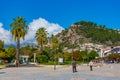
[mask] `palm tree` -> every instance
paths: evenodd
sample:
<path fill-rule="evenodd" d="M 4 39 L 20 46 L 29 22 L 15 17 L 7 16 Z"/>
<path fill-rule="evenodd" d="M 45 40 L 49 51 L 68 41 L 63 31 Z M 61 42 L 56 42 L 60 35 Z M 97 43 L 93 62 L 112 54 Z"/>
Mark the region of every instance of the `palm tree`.
<path fill-rule="evenodd" d="M 24 18 L 19 16 L 19 17 L 14 18 L 13 20 L 14 20 L 10 25 L 12 29 L 11 30 L 12 35 L 14 39 L 17 43 L 17 47 L 16 56 L 16 66 L 19 67 L 19 60 L 20 46 L 20 39 L 21 37 L 24 41 L 24 38 L 28 30 L 28 25 L 27 27 L 26 20 Z"/>
<path fill-rule="evenodd" d="M 4 46 L 4 41 L 0 40 L 0 51 L 3 50 Z"/>
<path fill-rule="evenodd" d="M 37 41 L 39 46 L 41 47 L 39 47 L 40 49 L 40 53 L 43 52 L 43 43 L 44 45 L 47 41 L 47 32 L 44 27 L 39 28 L 36 32 L 36 33 L 35 37 Z"/>
<path fill-rule="evenodd" d="M 52 35 L 52 46 L 50 46 L 54 49 L 59 46 L 59 41 L 56 36 Z"/>

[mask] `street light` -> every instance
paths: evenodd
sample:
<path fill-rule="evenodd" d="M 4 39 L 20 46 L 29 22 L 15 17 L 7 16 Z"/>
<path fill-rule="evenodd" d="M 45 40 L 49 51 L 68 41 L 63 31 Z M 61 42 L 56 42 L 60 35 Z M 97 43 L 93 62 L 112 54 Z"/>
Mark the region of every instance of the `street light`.
<path fill-rule="evenodd" d="M 56 53 L 56 47 L 55 49 L 54 60 L 54 70 L 56 70 L 56 55 L 57 51 Z"/>
<path fill-rule="evenodd" d="M 34 63 L 36 63 L 36 53 L 34 53 Z"/>
<path fill-rule="evenodd" d="M 54 70 L 56 70 L 56 59 L 57 49 L 59 48 L 55 48 L 54 60 Z"/>

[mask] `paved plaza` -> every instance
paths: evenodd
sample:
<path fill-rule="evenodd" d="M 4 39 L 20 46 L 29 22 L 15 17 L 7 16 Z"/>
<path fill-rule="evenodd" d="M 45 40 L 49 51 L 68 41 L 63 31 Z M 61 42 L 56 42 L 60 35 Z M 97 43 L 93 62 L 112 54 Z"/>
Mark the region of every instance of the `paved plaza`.
<path fill-rule="evenodd" d="M 105 65 L 101 67 L 93 67 L 93 71 L 91 71 L 89 70 L 89 66 L 85 65 L 78 65 L 77 67 L 77 71 L 79 72 L 73 73 L 72 72 L 71 66 L 57 66 L 57 68 L 58 69 L 54 70 L 53 66 L 48 66 L 32 67 L 21 67 L 17 68 L 13 67 L 8 68 L 0 69 L 0 80 L 120 80 L 120 64 L 109 64 Z"/>

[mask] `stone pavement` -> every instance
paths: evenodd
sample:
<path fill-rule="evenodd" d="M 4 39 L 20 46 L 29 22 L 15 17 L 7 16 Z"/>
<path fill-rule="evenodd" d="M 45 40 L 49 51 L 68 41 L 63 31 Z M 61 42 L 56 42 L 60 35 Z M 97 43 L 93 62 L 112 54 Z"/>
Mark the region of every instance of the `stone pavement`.
<path fill-rule="evenodd" d="M 74 73 L 72 73 L 71 66 L 66 66 L 58 67 L 57 65 L 57 69 L 55 70 L 54 71 L 53 66 L 51 67 L 44 67 L 46 66 L 42 67 L 43 66 L 37 67 L 22 67 L 18 68 L 12 67 L 8 68 L 0 69 L 0 80 L 120 80 L 120 64 L 107 64 L 109 65 L 105 65 L 101 67 L 93 67 L 93 70 L 95 71 L 89 71 L 89 66 L 83 65 L 81 65 L 77 66 L 77 68 L 78 72 Z"/>

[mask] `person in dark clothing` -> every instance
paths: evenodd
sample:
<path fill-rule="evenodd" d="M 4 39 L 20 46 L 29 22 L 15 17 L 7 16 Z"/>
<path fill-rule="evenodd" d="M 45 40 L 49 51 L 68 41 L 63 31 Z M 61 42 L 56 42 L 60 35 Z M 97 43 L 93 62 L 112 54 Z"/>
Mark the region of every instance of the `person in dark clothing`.
<path fill-rule="evenodd" d="M 76 61 L 72 61 L 72 67 L 73 73 L 76 72 L 77 72 L 76 65 Z"/>

